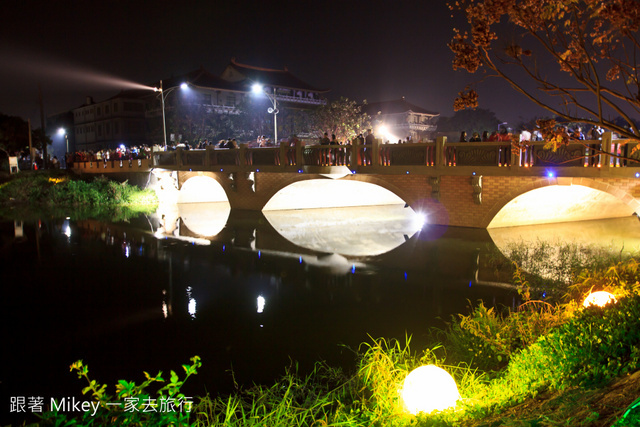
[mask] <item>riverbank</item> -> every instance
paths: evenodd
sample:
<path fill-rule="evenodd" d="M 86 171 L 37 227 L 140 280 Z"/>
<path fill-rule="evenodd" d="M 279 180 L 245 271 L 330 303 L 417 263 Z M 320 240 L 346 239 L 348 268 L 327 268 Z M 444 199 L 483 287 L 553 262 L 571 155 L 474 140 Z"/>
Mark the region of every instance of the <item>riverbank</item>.
<path fill-rule="evenodd" d="M 9 177 L 0 184 L 0 214 L 6 217 L 19 216 L 23 218 L 30 218 L 34 212 L 47 211 L 62 211 L 69 207 L 84 212 L 85 217 L 118 219 L 136 216 L 141 213 L 153 213 L 157 208 L 158 200 L 154 190 L 143 190 L 126 182 L 122 183 L 112 181 L 104 177 L 91 177 L 87 179 L 62 170 L 53 170 L 49 171 L 26 171 Z"/>

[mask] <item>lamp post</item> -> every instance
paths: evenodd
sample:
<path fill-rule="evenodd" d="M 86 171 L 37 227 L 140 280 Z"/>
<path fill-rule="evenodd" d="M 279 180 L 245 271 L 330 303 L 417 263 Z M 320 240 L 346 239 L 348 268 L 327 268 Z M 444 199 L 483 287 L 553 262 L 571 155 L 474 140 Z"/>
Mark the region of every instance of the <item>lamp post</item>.
<path fill-rule="evenodd" d="M 64 136 L 66 144 L 66 149 L 64 159 L 64 167 L 66 170 L 67 166 L 67 155 L 69 152 L 69 146 L 68 135 L 65 128 L 59 128 L 58 130 L 58 134 Z"/>
<path fill-rule="evenodd" d="M 277 108 L 276 91 L 275 86 L 273 89 L 273 96 L 266 91 L 265 91 L 262 85 L 257 83 L 252 86 L 252 92 L 258 94 L 262 93 L 268 97 L 271 102 L 273 106 L 267 109 L 268 113 L 273 114 L 274 120 L 274 143 L 276 146 L 278 142 L 277 133 L 277 115 L 279 111 Z"/>
<path fill-rule="evenodd" d="M 188 87 L 187 83 L 182 83 L 181 85 L 172 87 L 166 90 L 163 89 L 163 82 L 164 81 L 160 80 L 160 88 L 154 88 L 154 91 L 159 92 L 161 96 L 162 112 L 163 134 L 164 149 L 166 152 L 167 146 L 166 120 L 165 115 L 165 97 L 172 91 L 177 88 L 185 89 Z"/>
<path fill-rule="evenodd" d="M 68 135 L 65 128 L 61 128 L 58 130 L 58 134 L 64 136 L 66 144 L 66 149 L 65 153 L 67 153 L 69 152 L 69 148 Z"/>

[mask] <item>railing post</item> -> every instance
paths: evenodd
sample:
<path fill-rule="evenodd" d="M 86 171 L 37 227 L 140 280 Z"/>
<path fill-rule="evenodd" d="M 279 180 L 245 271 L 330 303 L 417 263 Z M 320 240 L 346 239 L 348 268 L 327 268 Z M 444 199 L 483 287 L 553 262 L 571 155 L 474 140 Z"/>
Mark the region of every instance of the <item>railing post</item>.
<path fill-rule="evenodd" d="M 283 140 L 281 140 L 279 146 L 279 165 L 283 167 L 287 165 L 287 151 L 289 143 L 287 140 L 286 144 Z"/>
<path fill-rule="evenodd" d="M 359 139 L 355 137 L 352 142 L 351 165 L 351 169 L 356 172 L 360 172 L 359 171 L 360 166 L 364 160 L 364 154 L 362 151 L 364 145 L 358 144 Z"/>
<path fill-rule="evenodd" d="M 237 161 L 238 165 L 246 165 L 247 163 L 246 154 L 247 156 L 247 145 L 246 143 L 243 143 L 239 144 L 239 151 L 237 155 Z"/>
<path fill-rule="evenodd" d="M 380 139 L 375 138 L 373 144 L 373 149 L 371 161 L 371 166 L 376 166 L 380 165 L 380 151 L 381 139 Z"/>
<path fill-rule="evenodd" d="M 602 161 L 601 170 L 608 170 L 610 167 L 611 156 L 610 155 L 612 148 L 612 132 L 606 132 L 602 134 L 602 151 L 604 152 Z"/>
<path fill-rule="evenodd" d="M 295 145 L 295 157 L 296 165 L 300 167 L 304 165 L 303 146 L 304 148 L 303 142 L 300 140 L 296 140 Z"/>
<path fill-rule="evenodd" d="M 435 154 L 435 167 L 441 167 L 444 163 L 444 154 L 445 146 L 447 141 L 447 137 L 445 136 L 439 136 L 441 137 L 437 137 L 436 141 Z"/>
<path fill-rule="evenodd" d="M 205 167 L 210 167 L 211 165 L 211 152 L 213 148 L 213 146 L 211 145 L 207 145 L 205 149 Z"/>
<path fill-rule="evenodd" d="M 514 149 L 513 143 L 510 139 L 509 143 L 510 157 L 510 165 L 511 167 L 516 166 L 520 167 L 521 165 L 520 159 L 521 159 L 522 146 L 520 144 L 517 153 Z"/>
<path fill-rule="evenodd" d="M 176 148 L 174 152 L 175 153 L 175 157 L 176 167 L 178 167 L 178 168 L 182 166 L 182 148 Z"/>

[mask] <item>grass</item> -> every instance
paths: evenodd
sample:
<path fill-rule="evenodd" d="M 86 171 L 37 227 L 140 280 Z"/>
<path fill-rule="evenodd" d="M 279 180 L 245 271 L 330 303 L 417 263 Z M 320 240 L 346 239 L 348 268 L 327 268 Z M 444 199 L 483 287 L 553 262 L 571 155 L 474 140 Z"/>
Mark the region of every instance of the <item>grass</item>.
<path fill-rule="evenodd" d="M 403 342 L 380 338 L 372 339 L 356 350 L 358 361 L 353 372 L 345 372 L 320 362 L 307 375 L 300 375 L 295 365 L 271 386 L 257 385 L 246 388 L 237 386 L 235 392 L 227 396 L 204 396 L 196 399 L 192 412 L 175 419 L 141 419 L 104 410 L 102 420 L 89 420 L 96 425 L 108 424 L 117 416 L 120 425 L 148 425 L 152 424 L 208 426 L 388 426 L 599 425 L 640 425 L 640 316 L 640 269 L 637 260 L 613 257 L 606 266 L 599 258 L 591 269 L 581 263 L 560 263 L 566 278 L 547 279 L 543 286 L 554 296 L 546 301 L 527 300 L 515 311 L 486 307 L 481 301 L 470 314 L 456 316 L 446 330 L 433 335 L 440 341 L 428 349 L 412 350 L 409 336 Z M 461 397 L 455 409 L 414 416 L 405 412 L 399 392 L 406 374 L 423 364 L 433 364 L 446 370 L 456 379 Z M 593 289 L 610 291 L 618 297 L 618 304 L 584 309 L 580 305 L 581 299 Z M 161 373 L 154 377 L 145 374 L 147 381 L 140 386 L 123 380 L 118 383 L 116 396 L 123 397 L 123 389 L 132 395 L 151 396 L 145 391 L 152 382 L 162 383 Z M 531 280 L 540 280 L 516 266 L 512 275 L 524 298 L 538 292 Z M 95 399 L 102 402 L 107 392 L 89 379 L 85 372 L 78 371 L 90 384 L 84 392 L 103 393 Z M 168 385 L 161 389 L 177 395 L 183 382 L 173 372 Z M 45 414 L 44 424 L 63 425 L 69 420 L 62 414 Z M 194 364 L 184 366 L 187 376 L 197 373 L 200 359 L 194 359 Z M 568 250 L 566 257 L 578 252 Z"/>

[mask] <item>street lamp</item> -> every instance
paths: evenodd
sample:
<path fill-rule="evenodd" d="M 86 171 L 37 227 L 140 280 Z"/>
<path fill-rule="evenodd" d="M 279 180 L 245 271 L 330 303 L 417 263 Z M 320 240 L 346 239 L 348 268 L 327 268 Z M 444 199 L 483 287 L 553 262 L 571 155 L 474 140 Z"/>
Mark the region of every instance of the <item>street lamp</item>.
<path fill-rule="evenodd" d="M 63 128 L 59 128 L 58 130 L 58 134 L 62 136 L 64 136 L 66 144 L 66 153 L 70 152 L 69 151 L 68 135 L 65 129 Z"/>
<path fill-rule="evenodd" d="M 154 88 L 154 91 L 160 92 L 162 105 L 162 110 L 163 132 L 164 149 L 166 152 L 167 146 L 166 130 L 165 107 L 165 97 L 172 91 L 177 88 L 185 89 L 188 87 L 187 83 L 183 83 L 178 86 L 172 87 L 166 90 L 163 89 L 163 83 L 160 79 L 160 88 Z"/>
<path fill-rule="evenodd" d="M 278 141 L 277 136 L 277 115 L 279 111 L 277 108 L 276 91 L 275 86 L 273 89 L 273 95 L 272 95 L 265 91 L 262 85 L 256 82 L 252 87 L 252 92 L 256 94 L 262 94 L 266 95 L 271 102 L 273 106 L 267 109 L 268 113 L 273 114 L 274 120 L 274 143 L 276 146 Z"/>

